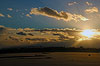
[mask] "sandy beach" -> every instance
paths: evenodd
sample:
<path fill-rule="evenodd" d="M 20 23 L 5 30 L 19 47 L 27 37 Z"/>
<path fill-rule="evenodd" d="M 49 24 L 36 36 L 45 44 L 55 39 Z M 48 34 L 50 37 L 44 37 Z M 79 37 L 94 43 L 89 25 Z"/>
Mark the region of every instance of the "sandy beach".
<path fill-rule="evenodd" d="M 0 66 L 100 66 L 100 53 L 90 53 L 86 52 L 88 53 L 84 52 L 48 52 L 50 53 L 45 52 L 43 53 L 21 53 L 7 54 L 1 54 L 0 57 Z"/>

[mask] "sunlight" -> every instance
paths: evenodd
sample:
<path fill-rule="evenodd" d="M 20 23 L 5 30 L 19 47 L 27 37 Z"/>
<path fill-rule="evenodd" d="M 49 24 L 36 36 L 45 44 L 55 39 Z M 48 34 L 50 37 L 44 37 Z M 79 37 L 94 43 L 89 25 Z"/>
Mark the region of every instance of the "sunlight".
<path fill-rule="evenodd" d="M 85 36 L 85 37 L 89 38 L 94 37 L 92 36 L 96 33 L 92 30 L 89 29 L 85 30 L 82 32 L 81 31 L 81 35 Z"/>
<path fill-rule="evenodd" d="M 81 20 L 86 21 L 90 19 L 85 18 L 81 18 Z"/>

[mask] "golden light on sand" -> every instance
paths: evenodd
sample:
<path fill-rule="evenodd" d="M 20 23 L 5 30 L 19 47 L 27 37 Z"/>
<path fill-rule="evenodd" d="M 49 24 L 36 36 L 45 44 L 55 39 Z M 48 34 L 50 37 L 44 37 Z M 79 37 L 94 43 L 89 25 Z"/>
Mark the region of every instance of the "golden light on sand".
<path fill-rule="evenodd" d="M 85 30 L 84 29 L 82 33 L 81 31 L 81 35 L 82 35 L 88 38 L 92 38 L 95 34 L 95 32 L 93 30 L 89 29 Z"/>

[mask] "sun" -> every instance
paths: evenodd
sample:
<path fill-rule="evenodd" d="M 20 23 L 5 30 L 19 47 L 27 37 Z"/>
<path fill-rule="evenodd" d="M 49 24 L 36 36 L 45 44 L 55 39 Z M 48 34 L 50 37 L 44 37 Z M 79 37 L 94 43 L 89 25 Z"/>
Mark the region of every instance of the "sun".
<path fill-rule="evenodd" d="M 85 30 L 82 31 L 84 32 L 81 32 L 82 35 L 88 38 L 94 37 L 93 36 L 95 33 L 93 30 L 89 29 Z"/>

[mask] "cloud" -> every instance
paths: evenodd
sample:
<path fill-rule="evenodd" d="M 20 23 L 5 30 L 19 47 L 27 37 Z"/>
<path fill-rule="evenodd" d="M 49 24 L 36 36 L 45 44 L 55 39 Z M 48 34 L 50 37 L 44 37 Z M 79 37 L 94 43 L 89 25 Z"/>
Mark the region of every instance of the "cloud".
<path fill-rule="evenodd" d="M 28 9 L 25 9 L 25 11 L 28 11 Z"/>
<path fill-rule="evenodd" d="M 86 9 L 85 12 L 88 13 L 95 13 L 99 12 L 98 8 L 96 7 L 91 7 L 93 8 Z"/>
<path fill-rule="evenodd" d="M 12 11 L 14 9 L 10 8 L 7 8 L 7 10 Z"/>
<path fill-rule="evenodd" d="M 87 5 L 94 5 L 92 3 L 86 2 Z"/>
<path fill-rule="evenodd" d="M 0 25 L 0 32 L 3 31 L 15 30 L 17 29 L 11 28 L 10 28 Z"/>
<path fill-rule="evenodd" d="M 6 30 L 5 29 L 5 27 L 1 25 L 0 26 L 0 31 Z"/>
<path fill-rule="evenodd" d="M 12 16 L 8 14 L 7 16 L 8 18 L 12 18 Z"/>
<path fill-rule="evenodd" d="M 77 4 L 77 2 L 72 2 L 68 3 L 69 7 L 70 6 Z"/>
<path fill-rule="evenodd" d="M 37 8 L 32 8 L 30 14 L 39 15 L 41 15 L 49 17 L 54 18 L 58 20 L 70 21 L 73 20 L 77 22 L 78 21 L 83 20 L 81 21 L 85 21 L 89 20 L 85 17 L 81 15 L 75 14 L 73 14 L 66 12 L 63 11 L 59 12 L 53 9 L 46 7 L 42 8 L 39 9 Z"/>
<path fill-rule="evenodd" d="M 0 14 L 0 17 L 4 17 L 6 16 L 1 13 Z M 7 15 L 8 18 L 12 18 L 12 16 L 8 14 Z"/>
<path fill-rule="evenodd" d="M 4 26 L 0 25 L 0 34 L 2 34 L 6 33 L 6 32 L 8 28 L 7 28 Z"/>
<path fill-rule="evenodd" d="M 23 16 L 25 13 L 22 13 Z"/>
<path fill-rule="evenodd" d="M 0 17 L 6 17 L 1 13 L 0 13 Z"/>
<path fill-rule="evenodd" d="M 23 29 L 21 28 L 16 29 L 19 31 L 23 31 Z"/>
<path fill-rule="evenodd" d="M 0 25 L 0 29 L 1 27 L 5 27 L 6 26 Z"/>
<path fill-rule="evenodd" d="M 21 10 L 16 9 L 16 12 L 19 12 Z"/>
<path fill-rule="evenodd" d="M 30 15 L 31 14 L 26 14 L 27 17 L 32 18 Z"/>
<path fill-rule="evenodd" d="M 15 34 L 21 35 L 25 35 L 27 34 L 23 32 L 19 32 Z"/>
<path fill-rule="evenodd" d="M 34 30 L 34 28 L 25 28 L 22 30 L 29 31 L 27 30 L 31 31 L 29 30 Z"/>
<path fill-rule="evenodd" d="M 82 38 L 82 36 L 84 40 L 84 36 L 80 35 L 80 32 L 83 30 L 71 29 L 67 28 L 63 29 L 48 29 L 43 31 L 43 29 L 39 31 L 35 31 L 34 29 L 34 31 L 30 31 L 31 28 L 26 28 L 24 29 L 20 28 L 16 30 L 12 28 L 5 27 L 0 25 L 0 48 L 12 47 L 21 46 L 27 46 L 25 45 L 29 46 L 31 45 L 46 46 L 46 45 L 50 46 L 48 45 L 53 46 L 60 46 L 58 45 L 63 46 L 65 45 L 67 47 L 76 46 L 76 47 L 78 46 L 89 47 L 87 48 L 92 47 L 92 48 L 95 47 L 100 48 L 100 43 L 99 45 L 100 41 L 100 32 L 98 29 L 97 33 L 98 31 L 97 35 L 92 38 L 90 39 L 92 40 L 88 40 L 76 41 Z M 2 31 L 2 35 L 1 33 Z M 28 31 L 25 31 L 26 30 Z"/>

